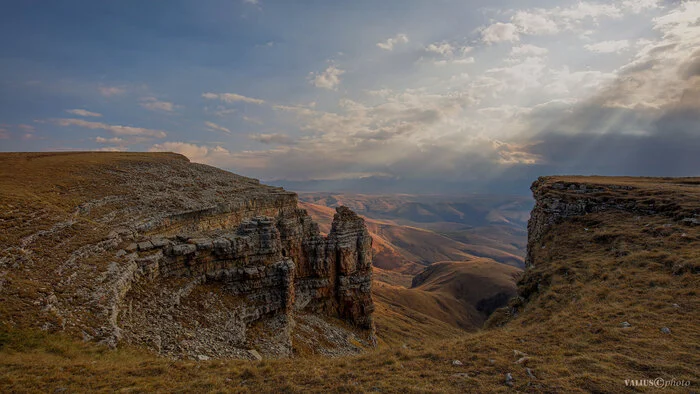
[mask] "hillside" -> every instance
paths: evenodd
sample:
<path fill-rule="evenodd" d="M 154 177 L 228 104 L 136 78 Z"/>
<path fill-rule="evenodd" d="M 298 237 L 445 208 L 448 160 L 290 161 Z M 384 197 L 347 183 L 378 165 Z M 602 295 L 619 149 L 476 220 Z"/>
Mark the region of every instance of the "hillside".
<path fill-rule="evenodd" d="M 455 228 L 455 223 L 441 223 L 422 224 L 426 227 L 443 228 L 442 232 L 406 224 L 397 224 L 395 219 L 377 219 L 370 216 L 365 216 L 366 223 L 374 241 L 374 265 L 382 269 L 412 274 L 417 274 L 427 265 L 437 261 L 454 261 L 469 260 L 484 256 L 512 266 L 522 266 L 524 260 L 523 253 L 510 243 L 519 244 L 520 230 L 513 228 L 508 230 L 495 227 L 479 227 L 471 229 Z M 303 201 L 299 204 L 319 223 L 321 230 L 328 229 L 332 218 L 333 208 L 326 206 Z M 373 213 L 365 211 L 363 215 L 370 215 Z M 497 238 L 502 241 L 494 241 L 493 238 Z"/>
<path fill-rule="evenodd" d="M 183 155 L 165 154 L 72 152 L 58 153 L 0 154 L 1 262 L 2 272 L 0 314 L 3 324 L 19 329 L 37 328 L 51 332 L 61 332 L 114 347 L 123 344 L 139 345 L 165 357 L 182 358 L 236 357 L 241 358 L 279 357 L 310 353 L 333 355 L 356 353 L 375 344 L 371 287 L 371 239 L 362 219 L 346 208 L 337 208 L 328 235 L 322 236 L 306 212 L 298 208 L 296 195 L 207 165 L 190 163 Z"/>
<path fill-rule="evenodd" d="M 154 391 L 305 392 L 486 392 L 655 392 L 654 387 L 628 387 L 626 379 L 680 385 L 665 388 L 664 392 L 686 392 L 696 390 L 700 380 L 700 319 L 698 291 L 700 287 L 700 178 L 668 179 L 645 178 L 545 177 L 532 184 L 536 203 L 528 228 L 527 266 L 518 286 L 518 297 L 492 315 L 485 330 L 445 339 L 430 339 L 380 347 L 363 354 L 339 358 L 311 357 L 260 361 L 174 360 L 143 352 L 140 347 L 124 343 L 114 351 L 60 332 L 48 333 L 37 329 L 9 327 L 4 316 L 0 347 L 0 385 L 8 392 Z M 15 306 L 31 317 L 42 312 L 28 304 Z M 437 275 L 418 285 L 428 292 L 442 275 Z M 4 284 L 0 294 L 4 304 L 15 299 Z M 2 277 L 7 278 L 15 270 L 3 260 Z"/>
<path fill-rule="evenodd" d="M 422 265 L 444 260 L 462 260 L 477 257 L 486 257 L 508 265 L 523 267 L 526 239 L 526 224 L 532 200 L 518 196 L 469 195 L 465 196 L 413 195 L 400 194 L 390 195 L 319 193 L 300 193 L 300 202 L 318 222 L 328 222 L 328 216 L 322 208 L 333 208 L 344 204 L 366 218 L 377 244 L 388 245 L 384 248 L 375 250 L 375 266 L 391 270 L 401 270 L 404 266 L 413 273 Z"/>
<path fill-rule="evenodd" d="M 501 264 L 489 259 L 476 259 L 471 261 L 451 262 L 438 262 L 431 265 L 413 279 L 413 287 L 407 288 L 377 282 L 372 292 L 376 301 L 401 310 L 402 314 L 419 313 L 460 328 L 472 331 L 479 329 L 490 314 L 497 308 L 506 304 L 508 300 L 516 295 L 515 282 L 522 272 L 520 269 Z M 378 319 L 378 331 L 381 335 L 383 325 Z"/>
<path fill-rule="evenodd" d="M 404 338 L 418 339 L 450 337 L 458 333 L 454 328 L 473 331 L 481 327 L 484 321 L 495 307 L 485 308 L 490 299 L 497 308 L 503 305 L 515 294 L 515 283 L 521 269 L 498 263 L 492 259 L 481 258 L 462 252 L 464 245 L 431 231 L 413 227 L 393 224 L 381 220 L 364 218 L 373 240 L 373 263 L 375 267 L 373 293 L 375 303 L 380 306 L 376 315 L 378 336 L 390 344 L 398 331 Z M 320 225 L 321 231 L 328 231 L 334 210 L 328 207 L 301 201 L 301 205 Z M 419 276 L 423 281 L 420 285 L 412 286 Z M 397 329 L 409 323 L 413 328 Z M 460 261 L 442 261 L 448 258 Z"/>

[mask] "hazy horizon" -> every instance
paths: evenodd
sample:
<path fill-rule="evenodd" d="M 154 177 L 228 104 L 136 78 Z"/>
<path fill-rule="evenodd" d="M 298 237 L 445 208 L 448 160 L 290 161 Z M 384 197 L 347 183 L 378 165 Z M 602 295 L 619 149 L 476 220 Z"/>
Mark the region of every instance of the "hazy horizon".
<path fill-rule="evenodd" d="M 700 5 L 697 1 L 480 1 L 290 2 L 267 0 L 132 2 L 113 3 L 68 1 L 58 3 L 8 2 L 0 19 L 3 51 L 0 55 L 0 151 L 104 150 L 109 151 L 174 151 L 200 162 L 291 188 L 388 192 L 459 193 L 472 192 L 525 194 L 536 177 L 550 174 L 680 176 L 700 175 Z"/>

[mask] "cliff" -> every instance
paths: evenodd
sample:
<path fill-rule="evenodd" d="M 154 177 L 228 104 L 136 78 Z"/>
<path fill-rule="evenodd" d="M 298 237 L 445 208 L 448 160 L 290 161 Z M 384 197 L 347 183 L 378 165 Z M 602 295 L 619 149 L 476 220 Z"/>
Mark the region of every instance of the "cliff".
<path fill-rule="evenodd" d="M 98 312 L 81 315 L 80 307 L 110 305 L 108 301 L 81 304 L 81 300 L 119 295 L 67 290 L 94 276 L 106 285 L 117 283 L 111 276 L 98 275 L 112 259 L 82 259 L 59 274 L 56 269 L 70 258 L 66 247 L 102 229 L 98 207 L 92 208 L 91 222 L 80 216 L 69 228 L 52 222 L 37 226 L 67 208 L 58 205 L 65 199 L 51 197 L 69 183 L 63 178 L 48 190 L 24 171 L 22 189 L 9 189 L 1 176 L 2 206 L 2 241 L 18 245 L 12 258 L 4 251 L 0 268 L 0 310 L 3 322 L 34 322 L 48 332 L 0 329 L 0 385 L 9 392 L 99 391 L 344 392 L 565 392 L 628 393 L 653 391 L 692 392 L 699 382 L 700 322 L 700 225 L 700 178 L 542 177 L 533 184 L 536 205 L 531 215 L 528 264 L 518 286 L 518 297 L 490 317 L 486 328 L 474 333 L 457 332 L 431 316 L 413 314 L 407 305 L 427 298 L 410 298 L 409 291 L 443 292 L 443 282 L 468 265 L 441 264 L 415 288 L 400 293 L 377 286 L 377 315 L 402 330 L 393 347 L 380 347 L 365 354 L 344 358 L 313 357 L 283 358 L 255 363 L 244 360 L 171 360 L 122 346 L 111 353 L 91 342 L 69 341 L 51 331 L 80 327 L 93 327 L 92 321 L 76 319 L 86 315 L 102 326 L 107 320 Z M 328 287 L 320 286 L 316 303 L 310 294 L 301 302 L 298 265 L 294 259 L 294 299 L 291 309 L 285 291 L 267 292 L 263 288 L 272 282 L 286 285 L 291 274 L 283 254 L 281 261 L 265 266 L 265 280 L 226 281 L 226 274 L 193 286 L 186 271 L 152 271 L 156 279 L 123 280 L 132 284 L 119 305 L 117 322 L 122 331 L 122 343 L 146 343 L 160 334 L 163 353 L 175 342 L 195 355 L 245 325 L 247 338 L 261 338 L 260 351 L 285 343 L 288 316 L 276 311 L 250 324 L 226 317 L 238 305 L 255 305 L 259 293 L 278 309 L 291 310 L 293 348 L 311 353 L 332 347 L 312 347 L 313 339 L 366 338 L 369 330 L 349 328 L 357 303 L 341 306 L 342 296 L 362 289 L 361 284 L 338 293 L 338 284 L 353 282 L 335 275 L 335 297 L 322 296 Z M 138 243 L 152 235 L 121 243 L 104 255 L 110 257 L 123 247 L 141 258 L 162 254 L 163 267 L 188 267 L 189 251 L 209 257 L 207 239 L 227 238 L 208 231 L 188 237 L 165 234 L 174 253 L 166 246 L 140 252 Z M 355 253 L 345 249 L 359 233 L 356 219 L 346 211 L 338 213 L 334 237 L 320 238 L 311 255 L 331 255 L 337 273 L 351 271 Z M 269 226 L 266 220 L 251 219 L 235 236 L 246 238 L 251 230 L 262 235 L 235 243 L 236 251 L 283 235 L 279 225 Z M 134 331 L 140 320 L 164 320 L 165 332 Z M 451 313 L 442 296 L 422 305 L 434 314 Z M 470 285 L 495 272 L 488 264 L 478 271 L 468 270 Z M 403 339 L 430 334 L 437 329 L 446 334 L 438 339 L 410 341 Z M 92 171 L 82 163 L 76 180 L 93 179 Z M 221 290 L 226 286 L 254 289 L 249 296 Z M 230 272 L 237 278 L 264 274 L 258 271 Z M 113 271 L 123 278 L 125 266 L 118 260 Z M 326 305 L 338 305 L 330 313 L 335 319 L 322 312 Z M 16 205 L 10 198 L 33 203 Z M 175 289 L 183 294 L 176 306 Z M 212 265 L 225 257 L 211 256 Z M 180 334 L 176 342 L 167 333 Z M 88 193 L 75 188 L 70 193 Z M 148 311 L 163 315 L 148 317 Z M 84 285 L 83 289 L 103 288 Z"/>
<path fill-rule="evenodd" d="M 324 238 L 305 210 L 298 209 L 296 194 L 205 165 L 191 163 L 182 156 L 171 154 L 76 153 L 68 154 L 2 154 L 0 159 L 4 168 L 16 168 L 21 174 L 3 173 L 4 242 L 1 258 L 3 293 L 14 295 L 3 311 L 12 317 L 12 326 L 37 326 L 50 331 L 69 331 L 114 347 L 121 342 L 146 345 L 159 353 L 175 357 L 231 357 L 246 358 L 290 356 L 294 350 L 334 355 L 354 353 L 375 344 L 371 290 L 371 239 L 362 219 L 345 207 L 338 207 L 330 233 Z M 28 314 L 27 305 L 38 311 Z"/>

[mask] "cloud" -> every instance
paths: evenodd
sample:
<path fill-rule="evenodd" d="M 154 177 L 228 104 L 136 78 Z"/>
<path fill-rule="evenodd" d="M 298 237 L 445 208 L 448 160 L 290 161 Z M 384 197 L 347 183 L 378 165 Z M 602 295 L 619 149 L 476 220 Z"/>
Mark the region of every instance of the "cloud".
<path fill-rule="evenodd" d="M 209 93 L 203 93 L 202 96 L 203 98 L 212 100 L 217 99 L 229 103 L 241 102 L 246 103 L 261 105 L 265 103 L 265 101 L 260 99 L 252 98 L 241 95 L 234 93 Z"/>
<path fill-rule="evenodd" d="M 102 117 L 102 114 L 85 110 L 83 109 L 69 109 L 71 110 L 66 110 L 65 112 L 80 116 L 87 117 Z"/>
<path fill-rule="evenodd" d="M 106 96 L 104 97 L 109 97 L 122 95 L 126 93 L 126 89 L 121 87 L 111 86 L 99 86 L 98 89 L 101 95 Z"/>
<path fill-rule="evenodd" d="M 555 173 L 654 175 L 698 175 L 700 142 L 700 103 L 700 23 L 696 23 L 699 9 L 687 2 L 653 21 L 657 39 L 635 43 L 637 51 L 627 64 L 610 71 L 561 66 L 553 67 L 546 61 L 547 48 L 526 44 L 514 46 L 504 65 L 487 69 L 484 74 L 449 80 L 446 90 L 435 84 L 417 89 L 398 89 L 384 88 L 366 91 L 368 102 L 342 98 L 336 111 L 298 106 L 276 106 L 275 111 L 293 113 L 303 135 L 293 146 L 285 139 L 272 149 L 238 153 L 233 163 L 251 175 L 269 179 L 317 179 L 338 180 L 381 174 L 400 184 L 426 185 L 455 182 L 464 185 L 518 184 L 521 188 L 540 175 Z M 588 8 L 584 5 L 569 14 L 568 18 L 614 18 L 618 14 L 606 8 Z M 458 52 L 453 44 L 439 42 L 430 51 L 439 61 Z M 257 135 L 250 138 L 272 142 L 274 137 Z"/>
<path fill-rule="evenodd" d="M 10 138 L 10 134 L 8 130 L 4 128 L 0 128 L 0 139 L 8 139 Z"/>
<path fill-rule="evenodd" d="M 332 90 L 336 90 L 338 86 L 341 82 L 340 76 L 346 72 L 343 70 L 338 68 L 334 65 L 330 65 L 325 71 L 317 74 L 311 72 L 309 79 L 312 84 L 317 87 Z"/>
<path fill-rule="evenodd" d="M 522 45 L 512 47 L 510 54 L 513 57 L 540 56 L 544 56 L 548 54 L 548 49 L 537 46 L 530 44 L 524 44 Z"/>
<path fill-rule="evenodd" d="M 264 123 L 258 119 L 250 117 L 244 115 L 242 118 L 245 121 L 249 123 L 258 124 L 256 125 L 261 125 Z"/>
<path fill-rule="evenodd" d="M 221 131 L 230 134 L 231 132 L 231 130 L 225 127 L 221 126 L 209 121 L 204 121 L 205 125 L 211 130 L 216 131 Z"/>
<path fill-rule="evenodd" d="M 154 111 L 160 111 L 173 112 L 176 106 L 171 102 L 161 101 L 154 97 L 142 97 L 140 100 L 140 106 L 149 110 Z"/>
<path fill-rule="evenodd" d="M 619 19 L 628 14 L 637 14 L 650 9 L 659 8 L 660 0 L 626 0 L 606 3 L 579 1 L 574 5 L 566 7 L 558 6 L 547 8 L 536 8 L 514 11 L 509 21 L 499 22 L 494 23 L 482 29 L 482 41 L 488 44 L 507 41 L 512 42 L 519 41 L 521 35 L 530 35 L 534 36 L 551 35 L 566 31 L 573 31 L 584 32 L 583 26 L 592 24 L 595 28 L 602 19 Z"/>
<path fill-rule="evenodd" d="M 432 43 L 425 47 L 425 50 L 429 52 L 433 52 L 441 55 L 446 57 L 450 57 L 454 55 L 455 47 L 447 42 L 442 42 L 438 43 Z"/>
<path fill-rule="evenodd" d="M 127 142 L 123 139 L 118 137 L 109 138 L 105 138 L 99 136 L 95 138 L 96 143 L 111 144 L 121 144 Z"/>
<path fill-rule="evenodd" d="M 432 59 L 433 64 L 440 66 L 451 64 L 471 64 L 475 62 L 474 57 L 465 56 L 472 51 L 474 47 L 463 45 L 454 45 L 448 42 L 443 41 L 429 44 L 424 48 L 424 52 L 418 62 L 423 62 L 425 58 Z"/>
<path fill-rule="evenodd" d="M 274 109 L 279 111 L 288 112 L 294 113 L 298 115 L 311 115 L 313 114 L 317 112 L 309 108 L 302 106 L 294 106 L 278 105 L 274 105 L 273 108 Z"/>
<path fill-rule="evenodd" d="M 197 144 L 182 142 L 172 142 L 168 141 L 159 144 L 155 144 L 149 148 L 149 152 L 170 152 L 179 153 L 186 156 L 193 162 L 226 167 L 230 167 L 236 164 L 236 155 L 231 153 L 229 150 L 219 145 L 213 146 L 197 145 Z"/>
<path fill-rule="evenodd" d="M 619 53 L 630 48 L 629 40 L 617 40 L 615 41 L 605 41 L 593 44 L 584 45 L 584 48 L 589 51 L 597 53 Z"/>
<path fill-rule="evenodd" d="M 276 133 L 272 134 L 253 134 L 249 135 L 249 139 L 265 144 L 270 144 L 289 145 L 294 143 L 292 138 L 286 135 Z"/>
<path fill-rule="evenodd" d="M 119 136 L 134 136 L 158 138 L 165 138 L 167 135 L 166 131 L 138 127 L 115 125 L 111 125 L 99 122 L 93 122 L 80 119 L 65 118 L 63 119 L 53 119 L 52 122 L 60 126 L 66 127 L 73 126 L 81 127 L 91 129 L 99 129 L 108 131 Z"/>
<path fill-rule="evenodd" d="M 394 38 L 389 38 L 385 41 L 377 43 L 377 47 L 388 51 L 392 51 L 396 45 L 401 44 L 405 44 L 409 42 L 409 38 L 404 34 L 397 34 Z"/>
<path fill-rule="evenodd" d="M 121 152 L 128 151 L 128 148 L 127 148 L 123 146 L 113 146 L 109 147 L 104 147 L 96 149 L 96 151 L 105 152 Z"/>
<path fill-rule="evenodd" d="M 516 25 L 509 23 L 505 23 L 497 22 L 485 28 L 481 31 L 481 37 L 483 42 L 489 44 L 507 41 L 510 42 L 519 41 L 519 36 Z"/>
<path fill-rule="evenodd" d="M 511 19 L 512 23 L 517 26 L 517 30 L 521 33 L 531 35 L 549 35 L 558 33 L 561 29 L 554 20 L 550 19 L 550 16 L 540 11 L 518 11 Z"/>

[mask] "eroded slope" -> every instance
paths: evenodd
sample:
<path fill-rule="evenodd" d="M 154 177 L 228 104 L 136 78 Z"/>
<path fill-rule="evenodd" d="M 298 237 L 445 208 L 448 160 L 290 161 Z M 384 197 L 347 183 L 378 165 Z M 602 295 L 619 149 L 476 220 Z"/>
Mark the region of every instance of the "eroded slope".
<path fill-rule="evenodd" d="M 306 351 L 340 355 L 355 352 L 374 343 L 371 293 L 371 240 L 362 219 L 347 209 L 338 208 L 328 236 L 324 238 L 305 211 L 298 208 L 295 194 L 205 165 L 193 164 L 182 156 L 171 154 L 93 153 L 37 154 L 0 154 L 2 221 L 0 268 L 3 322 L 13 327 L 36 327 L 50 331 L 65 331 L 114 346 L 120 341 L 145 345 L 162 354 L 178 357 L 257 357 L 256 351 L 271 357 L 291 355 L 296 344 Z M 357 329 L 344 329 L 343 320 Z"/>

